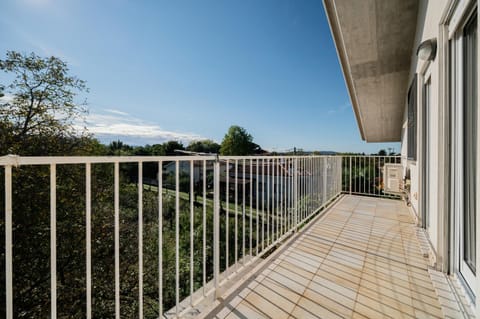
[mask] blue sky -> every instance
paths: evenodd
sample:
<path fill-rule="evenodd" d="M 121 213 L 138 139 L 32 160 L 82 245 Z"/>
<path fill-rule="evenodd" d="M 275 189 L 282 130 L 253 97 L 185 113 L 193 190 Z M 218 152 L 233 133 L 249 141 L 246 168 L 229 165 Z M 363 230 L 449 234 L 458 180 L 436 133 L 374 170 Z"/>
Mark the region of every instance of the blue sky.
<path fill-rule="evenodd" d="M 352 151 L 370 153 L 393 146 L 399 152 L 399 143 L 374 144 L 361 141 L 321 0 L 240 0 L 230 1 L 212 0 L 194 1 L 58 0 L 3 0 L 0 7 L 0 53 L 2 57 L 9 50 L 59 56 L 68 62 L 72 73 L 86 81 L 90 91 L 87 96 L 90 110 L 87 120 L 88 128 L 105 142 L 119 138 L 132 144 L 159 143 L 171 139 L 179 139 L 187 143 L 191 139 L 210 138 L 220 143 L 229 126 L 234 124 L 242 126 L 254 136 L 254 141 L 268 150 L 286 150 L 294 147 L 312 150 Z"/>

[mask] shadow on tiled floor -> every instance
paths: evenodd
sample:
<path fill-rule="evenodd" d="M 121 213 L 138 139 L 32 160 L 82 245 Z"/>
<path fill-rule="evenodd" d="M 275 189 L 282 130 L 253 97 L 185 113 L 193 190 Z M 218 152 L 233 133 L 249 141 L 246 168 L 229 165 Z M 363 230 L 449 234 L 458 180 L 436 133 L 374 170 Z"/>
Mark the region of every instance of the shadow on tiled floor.
<path fill-rule="evenodd" d="M 301 235 L 253 281 L 214 315 L 218 318 L 402 318 L 443 318 L 444 316 L 428 270 L 426 258 L 422 255 L 415 234 L 415 225 L 408 209 L 402 201 L 355 196 L 344 196 L 333 208 Z"/>

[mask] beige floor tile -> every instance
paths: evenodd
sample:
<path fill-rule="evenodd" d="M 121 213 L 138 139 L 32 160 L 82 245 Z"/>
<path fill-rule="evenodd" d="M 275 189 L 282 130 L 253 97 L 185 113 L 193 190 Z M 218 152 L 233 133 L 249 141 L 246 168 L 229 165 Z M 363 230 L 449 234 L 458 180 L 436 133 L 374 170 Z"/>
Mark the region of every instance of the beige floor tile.
<path fill-rule="evenodd" d="M 352 319 L 369 319 L 369 318 L 356 312 L 355 311 L 352 315 Z"/>
<path fill-rule="evenodd" d="M 295 304 L 287 302 L 287 300 L 280 298 L 274 293 L 268 289 L 260 289 L 259 293 L 255 292 L 250 293 L 245 299 L 246 302 L 248 302 L 249 306 L 266 315 L 271 318 L 277 318 L 281 319 L 284 318 L 288 318 L 290 311 L 294 308 Z M 283 306 L 281 304 L 282 300 L 285 304 Z M 264 295 L 260 293 L 266 293 Z M 282 308 L 278 307 L 282 306 Z"/>
<path fill-rule="evenodd" d="M 316 266 L 321 263 L 326 255 L 327 254 L 318 254 L 318 251 L 300 246 L 296 247 L 288 250 L 288 255 L 293 257 L 295 258 L 299 258 L 296 256 L 300 256 L 304 258 L 310 262 L 311 264 Z"/>
<path fill-rule="evenodd" d="M 394 307 L 391 304 L 387 303 L 385 299 L 377 300 L 369 296 L 364 295 L 359 293 L 357 296 L 357 301 L 356 306 L 360 304 L 371 309 L 375 309 L 376 311 L 381 313 L 384 315 L 389 316 L 393 318 L 414 318 L 413 312 L 414 314 L 413 308 L 411 308 L 411 312 L 409 311 L 405 312 Z"/>
<path fill-rule="evenodd" d="M 338 285 L 332 282 L 323 280 L 317 281 L 312 281 L 308 287 L 308 289 L 312 290 L 319 294 L 336 301 L 349 308 L 353 309 L 354 304 L 357 293 L 356 291 Z"/>
<path fill-rule="evenodd" d="M 337 252 L 330 252 L 327 256 L 325 260 L 332 261 L 330 262 L 336 263 L 358 270 L 362 270 L 364 262 L 363 263 L 363 258 L 359 259 L 349 257 L 345 255 L 341 254 Z"/>
<path fill-rule="evenodd" d="M 410 316 L 414 317 L 414 309 L 412 305 L 413 303 L 412 299 L 397 298 L 388 296 L 378 291 L 372 290 L 361 286 L 358 292 L 357 301 L 361 302 L 362 298 L 361 296 L 365 296 L 374 300 L 382 304 L 390 307 L 398 311 Z M 404 302 L 410 302 L 408 304 Z"/>
<path fill-rule="evenodd" d="M 433 316 L 442 317 L 443 313 L 440 307 L 440 305 L 438 302 L 438 306 L 434 306 L 428 303 L 425 303 L 421 301 L 413 299 L 413 304 L 414 308 L 419 310 L 425 313 L 429 314 Z"/>
<path fill-rule="evenodd" d="M 281 285 L 274 281 L 268 278 L 261 282 L 261 285 L 269 289 L 274 291 L 281 296 L 286 299 L 293 303 L 297 303 L 301 296 L 301 295 L 286 287 Z"/>
<path fill-rule="evenodd" d="M 315 303 L 320 305 L 333 313 L 337 314 L 346 318 L 351 317 L 353 312 L 353 306 L 354 302 L 352 299 L 351 305 L 347 305 L 342 303 L 339 299 L 334 299 L 332 295 L 327 296 L 323 294 L 321 294 L 316 291 L 307 288 L 303 296 L 303 297 L 308 299 Z"/>
<path fill-rule="evenodd" d="M 354 314 L 359 314 L 361 318 L 380 319 L 386 318 L 390 319 L 393 318 L 385 314 L 379 309 L 372 308 L 366 305 L 356 302 L 354 308 Z"/>
<path fill-rule="evenodd" d="M 315 274 L 314 272 L 310 272 L 298 266 L 286 261 L 282 261 L 278 266 L 276 269 L 277 271 L 289 276 L 293 279 L 302 283 L 303 285 L 304 281 L 307 284 Z"/>
<path fill-rule="evenodd" d="M 253 319 L 268 318 L 268 316 L 256 310 L 251 308 L 247 303 L 243 302 L 242 302 L 233 309 L 225 318 L 228 319 L 242 319 L 249 318 Z"/>
<path fill-rule="evenodd" d="M 313 262 L 309 260 L 302 256 L 300 256 L 296 254 L 290 254 L 283 259 L 284 262 L 292 264 L 308 272 L 314 273 L 317 271 L 320 264 L 319 262 Z"/>
<path fill-rule="evenodd" d="M 298 318 L 325 318 L 338 319 L 342 318 L 342 316 L 333 312 L 329 310 L 322 304 L 313 301 L 306 297 L 302 297 L 293 311 L 292 315 Z"/>
<path fill-rule="evenodd" d="M 307 283 L 303 283 L 303 284 L 296 281 L 281 273 L 275 271 L 269 274 L 269 279 L 275 282 L 275 283 L 287 288 L 296 293 L 300 295 L 302 295 L 305 290 L 306 286 Z"/>
<path fill-rule="evenodd" d="M 378 294 L 385 296 L 403 303 L 410 306 L 413 306 L 413 301 L 408 289 L 400 288 L 395 285 L 383 285 L 378 283 L 374 283 L 364 280 L 362 280 L 360 284 L 359 291 L 373 291 Z"/>
<path fill-rule="evenodd" d="M 322 279 L 319 278 L 331 281 L 339 285 L 344 287 L 349 288 L 355 291 L 358 289 L 360 278 L 358 278 L 356 282 L 344 274 L 335 274 L 331 272 L 327 271 L 323 271 L 326 269 L 321 266 L 319 270 L 313 280 L 317 281 Z"/>
<path fill-rule="evenodd" d="M 317 269 L 317 273 L 320 272 L 329 272 L 349 280 L 357 284 L 360 282 L 362 274 L 362 270 L 354 269 L 350 267 L 339 264 L 329 260 L 325 260 L 318 270 Z"/>

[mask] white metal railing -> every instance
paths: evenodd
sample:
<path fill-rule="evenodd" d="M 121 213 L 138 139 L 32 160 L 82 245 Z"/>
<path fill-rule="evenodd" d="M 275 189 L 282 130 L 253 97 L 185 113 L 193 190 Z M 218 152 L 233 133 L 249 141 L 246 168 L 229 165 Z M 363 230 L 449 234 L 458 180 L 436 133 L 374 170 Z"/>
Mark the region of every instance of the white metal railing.
<path fill-rule="evenodd" d="M 81 178 L 69 186 L 76 189 L 83 188 L 81 199 L 71 198 L 66 200 L 78 201 L 78 210 L 84 213 L 84 237 L 78 239 L 78 244 L 85 240 L 84 275 L 76 280 L 86 283 L 81 291 L 86 301 L 79 311 L 80 316 L 91 318 L 96 310 L 95 305 L 111 304 L 116 318 L 124 316 L 122 298 L 135 305 L 135 316 L 142 318 L 147 315 L 182 316 L 185 300 L 192 307 L 211 294 L 217 297 L 220 288 L 246 266 L 257 260 L 305 223 L 342 192 L 346 190 L 342 167 L 345 175 L 345 159 L 339 156 L 219 156 L 105 157 L 30 157 L 0 156 L 0 166 L 4 166 L 5 240 L 5 318 L 14 318 L 20 312 L 29 316 L 49 315 L 53 318 L 74 310 L 62 304 L 62 294 L 59 290 L 59 272 L 64 277 L 62 266 L 58 267 L 58 231 L 66 232 L 57 225 L 58 213 L 63 213 L 63 200 L 58 197 L 58 185 L 66 175 L 61 171 L 66 167 L 73 167 Z M 29 185 L 22 185 L 23 178 L 36 176 L 31 167 L 48 168 L 49 183 L 49 222 L 48 230 L 50 243 L 49 294 L 43 302 L 50 305 L 50 311 L 38 308 L 32 313 L 16 304 L 22 296 L 22 290 L 15 286 L 15 280 L 25 274 L 15 274 L 14 263 L 29 263 L 28 256 L 15 256 L 14 248 L 26 243 L 14 242 L 15 224 L 13 218 L 26 203 L 14 200 L 29 197 L 21 190 Z M 113 226 L 113 300 L 102 300 L 104 294 L 95 294 L 95 290 L 102 290 L 101 283 L 96 283 L 95 278 L 109 272 L 108 263 L 102 264 L 102 271 L 94 274 L 92 266 L 104 260 L 91 258 L 100 241 L 93 240 L 95 218 L 107 218 Z M 125 282 L 123 268 L 122 259 L 127 260 L 136 257 L 135 273 L 138 277 L 137 283 Z M 137 238 L 136 256 L 126 256 L 124 245 L 131 247 L 130 237 L 122 238 L 122 233 L 136 232 Z M 111 203 L 108 188 L 103 189 L 106 199 L 100 206 L 95 184 L 100 180 L 114 189 Z M 135 198 L 136 220 L 127 225 L 121 215 L 132 210 L 130 201 Z M 155 283 L 151 282 L 151 272 L 157 271 Z M 151 230 L 157 230 L 154 242 L 150 234 Z M 152 286 L 157 289 L 156 298 L 152 297 Z M 350 187 L 350 193 L 363 193 L 354 188 Z M 355 182 L 350 172 L 349 186 Z M 350 164 L 347 169 L 355 170 L 357 166 Z M 129 202 L 122 200 L 121 196 L 128 196 Z M 70 289 L 62 284 L 62 291 Z M 128 294 L 129 289 L 138 292 Z M 103 216 L 111 211 L 112 216 Z M 156 253 L 151 252 L 155 245 Z"/>
<path fill-rule="evenodd" d="M 400 164 L 402 159 L 402 156 L 371 156 L 353 155 L 351 156 L 343 156 L 342 161 L 342 185 L 343 183 L 342 189 L 343 193 L 362 195 L 393 198 L 397 198 L 399 196 L 386 193 L 385 191 L 384 183 L 383 168 L 385 164 L 393 163 Z"/>

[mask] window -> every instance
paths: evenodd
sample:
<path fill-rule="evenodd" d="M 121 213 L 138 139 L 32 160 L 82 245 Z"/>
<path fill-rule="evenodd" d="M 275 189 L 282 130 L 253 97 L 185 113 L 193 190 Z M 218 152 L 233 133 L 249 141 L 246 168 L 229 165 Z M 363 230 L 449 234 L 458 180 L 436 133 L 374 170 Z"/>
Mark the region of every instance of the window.
<path fill-rule="evenodd" d="M 463 196 L 463 219 L 464 237 L 463 254 L 464 260 L 475 275 L 476 259 L 475 247 L 476 233 L 476 220 L 475 216 L 476 208 L 476 178 L 477 170 L 476 166 L 477 150 L 476 145 L 478 133 L 477 130 L 477 17 L 475 12 L 472 17 L 465 27 L 463 33 L 464 38 L 463 47 L 463 76 L 464 80 L 463 93 L 463 145 L 464 149 L 463 160 L 464 191 Z"/>
<path fill-rule="evenodd" d="M 410 86 L 408 93 L 408 111 L 407 128 L 408 126 L 407 135 L 407 155 L 408 159 L 413 160 L 417 160 L 417 76 L 416 74 Z"/>

